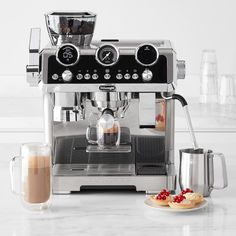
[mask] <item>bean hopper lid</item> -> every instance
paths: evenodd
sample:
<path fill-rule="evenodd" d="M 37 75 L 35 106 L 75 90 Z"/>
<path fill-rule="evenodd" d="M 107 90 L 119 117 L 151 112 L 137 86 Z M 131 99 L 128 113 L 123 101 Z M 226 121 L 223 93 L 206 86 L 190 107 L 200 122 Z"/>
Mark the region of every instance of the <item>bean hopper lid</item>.
<path fill-rule="evenodd" d="M 96 18 L 96 14 L 89 12 L 52 12 L 45 14 L 46 24 L 50 39 L 52 45 L 60 45 L 64 43 L 71 43 L 77 46 L 86 46 L 90 45 L 92 39 L 95 26 Z"/>

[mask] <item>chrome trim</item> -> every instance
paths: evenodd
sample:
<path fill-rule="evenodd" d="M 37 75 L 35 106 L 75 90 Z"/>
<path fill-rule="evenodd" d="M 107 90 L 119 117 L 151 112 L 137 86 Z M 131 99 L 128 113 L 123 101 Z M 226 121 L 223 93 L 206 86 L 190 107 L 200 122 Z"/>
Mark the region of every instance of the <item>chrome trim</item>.
<path fill-rule="evenodd" d="M 159 57 L 159 53 L 158 49 L 154 44 L 150 43 L 143 43 L 141 44 L 137 47 L 137 48 L 135 52 L 135 60 L 140 64 L 144 66 L 150 66 L 154 65 L 157 61 Z M 144 46 L 147 45 L 151 46 L 156 50 L 157 56 L 156 60 L 152 63 L 151 64 L 147 64 L 141 63 L 138 59 L 137 54 L 139 49 L 143 46 Z"/>
<path fill-rule="evenodd" d="M 82 84 L 44 84 L 40 81 L 39 86 L 43 92 L 97 92 L 102 91 L 98 88 L 103 84 L 83 84 L 83 86 L 80 85 Z M 175 86 L 172 84 L 147 84 L 141 83 L 143 84 L 113 84 L 116 88 L 116 92 L 169 92 L 174 91 Z"/>
<path fill-rule="evenodd" d="M 77 64 L 77 61 L 78 63 L 80 57 L 80 53 L 79 48 L 74 45 L 71 43 L 66 43 L 61 45 L 57 48 L 56 55 L 56 59 L 61 65 L 66 66 L 72 66 L 76 64 Z M 69 64 L 65 64 L 60 61 L 58 57 L 59 50 L 63 47 L 64 47 L 66 46 L 70 46 L 74 48 L 75 48 L 75 49 L 77 52 L 78 56 L 76 62 Z"/>
<path fill-rule="evenodd" d="M 75 16 L 73 17 L 78 16 L 82 18 L 86 18 L 95 17 L 97 16 L 97 14 L 89 11 L 80 11 L 82 12 L 74 11 L 50 11 L 44 14 L 44 16 L 46 16 L 59 13 L 62 14 L 60 13 L 64 13 L 64 14 L 60 16 L 73 16 L 71 15 L 67 15 L 70 13 L 74 14 L 72 15 Z M 87 13 L 90 15 L 84 15 L 82 16 L 77 14 L 81 14 L 82 13 Z"/>
<path fill-rule="evenodd" d="M 96 49 L 95 56 L 96 61 L 103 66 L 112 66 L 116 64 L 119 60 L 120 53 L 118 49 L 115 45 L 111 44 L 107 43 L 109 44 L 102 44 Z M 117 54 L 117 56 L 116 61 L 111 64 L 107 65 L 109 64 L 105 64 L 100 61 L 98 54 L 102 47 L 104 47 L 107 46 L 113 47 Z"/>

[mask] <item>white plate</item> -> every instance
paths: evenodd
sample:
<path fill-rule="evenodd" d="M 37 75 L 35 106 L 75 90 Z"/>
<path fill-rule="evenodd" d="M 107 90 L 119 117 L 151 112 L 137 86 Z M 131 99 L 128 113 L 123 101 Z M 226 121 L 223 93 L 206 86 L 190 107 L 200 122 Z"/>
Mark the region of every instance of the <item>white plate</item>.
<path fill-rule="evenodd" d="M 208 205 L 208 201 L 205 199 L 200 203 L 193 208 L 189 209 L 174 209 L 170 207 L 166 206 L 160 206 L 158 205 L 149 198 L 148 198 L 143 202 L 149 207 L 154 208 L 161 211 L 172 212 L 189 212 L 199 210 L 207 206 Z"/>

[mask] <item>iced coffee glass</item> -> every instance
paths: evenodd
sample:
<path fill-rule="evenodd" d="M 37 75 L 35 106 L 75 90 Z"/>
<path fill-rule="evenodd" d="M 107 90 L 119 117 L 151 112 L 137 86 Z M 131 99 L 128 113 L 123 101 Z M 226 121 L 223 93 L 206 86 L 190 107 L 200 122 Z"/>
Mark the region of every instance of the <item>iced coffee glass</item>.
<path fill-rule="evenodd" d="M 10 166 L 10 171 L 12 187 L 12 191 L 16 194 L 20 196 L 23 204 L 27 209 L 39 211 L 48 209 L 51 201 L 51 151 L 50 147 L 46 144 L 40 143 L 29 143 L 21 145 L 21 151 L 20 156 L 15 157 L 11 159 Z"/>

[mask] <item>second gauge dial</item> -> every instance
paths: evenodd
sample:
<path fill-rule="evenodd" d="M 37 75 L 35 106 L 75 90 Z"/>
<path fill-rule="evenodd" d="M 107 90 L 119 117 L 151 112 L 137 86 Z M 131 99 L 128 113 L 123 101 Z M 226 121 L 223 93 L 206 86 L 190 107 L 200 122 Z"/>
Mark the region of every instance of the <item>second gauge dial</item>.
<path fill-rule="evenodd" d="M 103 45 L 99 47 L 96 52 L 96 60 L 101 64 L 105 66 L 111 66 L 118 62 L 119 56 L 119 52 L 117 48 L 115 46 L 111 45 Z"/>

